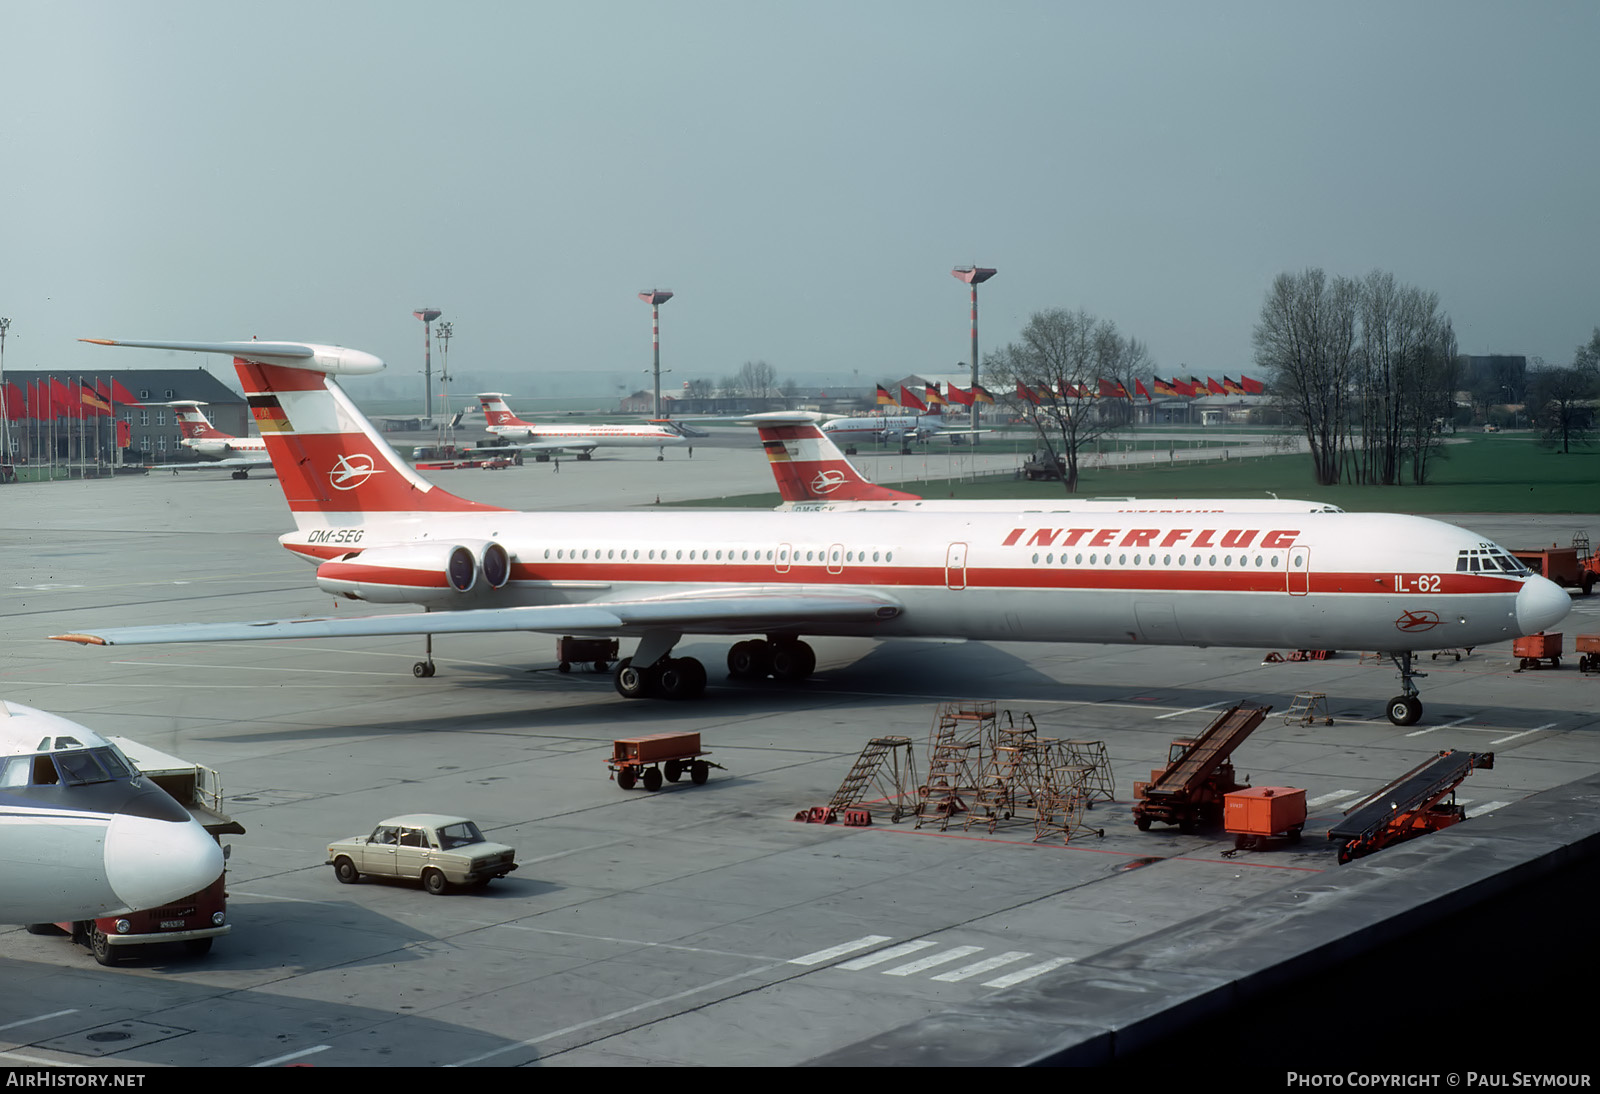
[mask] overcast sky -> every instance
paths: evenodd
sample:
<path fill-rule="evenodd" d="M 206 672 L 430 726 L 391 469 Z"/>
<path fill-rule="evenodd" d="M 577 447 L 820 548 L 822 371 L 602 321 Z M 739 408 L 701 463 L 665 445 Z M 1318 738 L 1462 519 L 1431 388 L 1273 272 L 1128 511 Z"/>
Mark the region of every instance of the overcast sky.
<path fill-rule="evenodd" d="M 1565 364 L 1600 319 L 1597 279 L 1597 3 L 1286 3 L 658 2 L 113 2 L 0 0 L 0 197 L 0 313 L 13 319 L 5 365 L 72 370 L 202 362 L 77 345 L 77 337 L 313 340 L 351 345 L 383 355 L 395 374 L 421 370 L 420 305 L 439 307 L 455 325 L 454 365 L 526 371 L 529 397 L 542 370 L 594 370 L 599 391 L 643 384 L 650 361 L 650 311 L 635 294 L 659 286 L 677 294 L 662 310 L 664 386 L 732 375 L 745 360 L 867 383 L 951 367 L 969 357 L 967 290 L 949 270 L 973 262 L 1000 270 L 980 291 L 981 346 L 1010 342 L 1036 309 L 1083 308 L 1146 342 L 1162 374 L 1251 372 L 1251 330 L 1272 277 L 1314 266 L 1357 277 L 1376 267 L 1439 295 L 1465 353 L 1519 353 Z"/>

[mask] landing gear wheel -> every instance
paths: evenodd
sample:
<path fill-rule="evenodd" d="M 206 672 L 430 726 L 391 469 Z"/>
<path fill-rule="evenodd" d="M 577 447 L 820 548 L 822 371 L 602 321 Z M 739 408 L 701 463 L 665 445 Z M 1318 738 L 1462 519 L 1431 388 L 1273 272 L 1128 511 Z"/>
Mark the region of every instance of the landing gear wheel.
<path fill-rule="evenodd" d="M 354 865 L 351 859 L 342 856 L 334 863 L 334 870 L 336 878 L 339 882 L 346 884 L 353 884 L 359 881 L 361 875 Z"/>
<path fill-rule="evenodd" d="M 800 681 L 808 677 L 815 669 L 816 659 L 814 651 L 807 643 L 799 640 L 778 642 L 773 645 L 771 660 L 773 675 L 782 680 L 789 681 Z"/>
<path fill-rule="evenodd" d="M 658 683 L 662 696 L 671 699 L 685 699 L 697 697 L 704 691 L 706 675 L 703 665 L 695 658 L 677 658 L 665 661 L 658 669 Z"/>
<path fill-rule="evenodd" d="M 633 668 L 631 656 L 619 662 L 614 678 L 614 686 L 619 695 L 628 699 L 644 698 L 652 689 L 654 673 L 649 670 Z"/>
<path fill-rule="evenodd" d="M 662 773 L 659 768 L 653 767 L 645 770 L 642 777 L 642 782 L 646 791 L 653 792 L 657 791 L 661 788 L 663 780 Z"/>
<path fill-rule="evenodd" d="M 414 677 L 419 678 L 430 678 L 435 675 L 436 667 L 433 662 L 423 661 L 419 661 L 414 664 L 412 669 Z"/>
<path fill-rule="evenodd" d="M 90 936 L 90 949 L 96 961 L 100 964 L 108 967 L 115 966 L 121 960 L 118 948 L 110 944 L 107 935 L 96 926 L 92 930 Z"/>
<path fill-rule="evenodd" d="M 728 670 L 730 678 L 752 680 L 764 678 L 771 670 L 771 659 L 766 643 L 756 640 L 746 640 L 735 644 L 728 652 L 727 661 Z"/>
<path fill-rule="evenodd" d="M 1391 699 L 1387 706 L 1387 716 L 1392 723 L 1398 726 L 1409 726 L 1415 724 L 1419 721 L 1422 711 L 1422 703 L 1416 696 L 1402 695 Z"/>
<path fill-rule="evenodd" d="M 442 895 L 446 892 L 448 885 L 447 881 L 443 873 L 436 869 L 430 869 L 423 874 L 422 879 L 424 889 L 431 895 Z"/>
<path fill-rule="evenodd" d="M 247 472 L 240 470 L 235 470 L 232 474 L 232 478 L 239 480 L 247 479 Z"/>

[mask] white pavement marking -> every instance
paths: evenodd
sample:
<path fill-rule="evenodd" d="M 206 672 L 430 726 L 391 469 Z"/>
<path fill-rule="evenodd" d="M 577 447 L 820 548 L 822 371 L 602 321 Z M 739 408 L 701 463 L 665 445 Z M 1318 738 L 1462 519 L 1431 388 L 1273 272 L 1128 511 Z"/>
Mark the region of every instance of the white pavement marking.
<path fill-rule="evenodd" d="M 1210 710 L 1223 705 L 1229 701 L 1225 700 L 1202 706 L 1176 711 L 1168 714 L 1157 716 L 1158 721 L 1177 717 L 1187 714 Z"/>
<path fill-rule="evenodd" d="M 650 1000 L 579 1023 L 444 1066 L 454 1067 L 470 1065 L 519 1048 L 531 1047 L 552 1039 L 641 1011 L 654 1006 L 670 1003 L 744 979 L 757 976 L 781 968 L 782 964 L 770 964 L 724 978 L 668 996 Z"/>
<path fill-rule="evenodd" d="M 256 1067 L 271 1067 L 320 1052 L 329 1049 L 331 1045 L 319 1045 L 293 1053 L 258 1062 L 249 1066 Z"/>
<path fill-rule="evenodd" d="M 916 952 L 937 944 L 932 941 L 923 940 L 904 943 L 843 963 L 836 967 L 852 971 L 857 971 Z"/>
<path fill-rule="evenodd" d="M 1548 729 L 1552 728 L 1559 723 L 1548 723 L 1543 725 L 1492 740 L 1490 744 L 1496 746 L 1516 740 L 1522 737 Z"/>
<path fill-rule="evenodd" d="M 1006 965 L 1032 956 L 1031 952 L 1019 951 L 1009 951 L 993 957 L 932 977 L 933 980 L 943 982 L 958 982 L 971 977 L 996 970 Z"/>
<path fill-rule="evenodd" d="M 826 962 L 864 948 L 874 947 L 891 940 L 891 936 L 868 935 L 856 940 L 792 959 L 787 963 L 797 965 L 814 965 Z"/>
<path fill-rule="evenodd" d="M 983 982 L 983 986 L 993 988 L 1005 988 L 1046 973 L 1071 962 L 1073 958 L 1061 957 L 1029 966 L 993 980 Z"/>
<path fill-rule="evenodd" d="M 909 976 L 971 955 L 981 951 L 984 947 L 968 945 L 955 947 L 888 970 L 884 970 L 883 975 L 898 976 Z"/>
<path fill-rule="evenodd" d="M 76 1013 L 78 1008 L 71 1008 L 19 1020 L 5 1025 L 0 1025 L 0 1031 L 4 1031 L 53 1018 Z"/>
<path fill-rule="evenodd" d="M 1307 807 L 1314 807 L 1352 797 L 1357 796 L 1359 792 L 1354 790 L 1340 789 L 1307 801 Z"/>
<path fill-rule="evenodd" d="M 1500 801 L 1491 801 L 1467 810 L 1466 814 L 1469 818 L 1479 816 L 1493 811 L 1510 803 Z"/>

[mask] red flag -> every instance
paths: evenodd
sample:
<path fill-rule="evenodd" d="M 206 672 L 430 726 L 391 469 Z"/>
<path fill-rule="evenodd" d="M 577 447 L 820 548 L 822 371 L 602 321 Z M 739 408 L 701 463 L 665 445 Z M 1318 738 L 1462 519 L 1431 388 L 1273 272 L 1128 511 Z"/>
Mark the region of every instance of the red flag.
<path fill-rule="evenodd" d="M 71 415 L 76 410 L 76 403 L 67 385 L 51 377 L 48 381 L 52 406 L 53 410 L 59 414 Z"/>
<path fill-rule="evenodd" d="M 1263 394 L 1264 390 L 1264 384 L 1241 374 L 1239 383 L 1246 394 L 1255 395 Z"/>
<path fill-rule="evenodd" d="M 1208 377 L 1206 381 L 1207 390 L 1211 394 L 1219 395 L 1226 394 L 1226 390 L 1212 378 Z"/>
<path fill-rule="evenodd" d="M 974 398 L 972 392 L 965 392 L 953 385 L 947 390 L 948 400 L 955 404 L 963 406 L 972 406 Z"/>
<path fill-rule="evenodd" d="M 1019 380 L 1016 385 L 1016 391 L 1019 398 L 1035 405 L 1039 404 L 1040 400 L 1037 394 Z"/>
<path fill-rule="evenodd" d="M 1100 377 L 1098 381 L 1099 388 L 1098 393 L 1100 397 L 1113 398 L 1129 398 L 1128 393 L 1120 381 L 1112 382 Z"/>
<path fill-rule="evenodd" d="M 7 420 L 16 421 L 25 416 L 26 408 L 26 400 L 21 391 L 14 383 L 7 382 L 0 389 L 0 397 L 4 403 L 4 416 Z"/>
<path fill-rule="evenodd" d="M 902 385 L 901 388 L 901 404 L 904 408 L 920 411 L 926 411 L 927 408 L 925 404 Z"/>
<path fill-rule="evenodd" d="M 1135 388 L 1135 394 L 1144 396 L 1148 402 L 1153 401 L 1150 392 L 1144 386 L 1141 379 L 1136 379 Z"/>
<path fill-rule="evenodd" d="M 118 448 L 127 448 L 131 446 L 131 424 L 125 420 L 117 420 L 115 424 L 116 432 L 116 444 Z"/>

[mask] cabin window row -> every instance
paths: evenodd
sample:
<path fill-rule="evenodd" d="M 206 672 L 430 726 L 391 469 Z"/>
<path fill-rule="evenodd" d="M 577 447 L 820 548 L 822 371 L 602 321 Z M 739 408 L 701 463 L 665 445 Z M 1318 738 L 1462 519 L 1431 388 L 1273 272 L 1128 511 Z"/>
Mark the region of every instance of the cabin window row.
<path fill-rule="evenodd" d="M 1078 553 L 1071 555 L 1063 551 L 1059 557 L 1059 565 L 1090 566 L 1129 566 L 1130 555 L 1124 553 L 1114 556 L 1108 552 L 1102 556 L 1098 552 L 1086 554 Z M 1235 556 L 1230 554 L 1203 556 L 1197 553 L 1190 557 L 1187 553 L 1176 555 L 1176 567 L 1218 566 L 1231 567 L 1235 564 Z M 1252 560 L 1255 568 L 1279 568 L 1281 556 L 1274 554 L 1269 556 L 1258 554 Z M 1131 556 L 1131 564 L 1135 566 L 1157 566 L 1157 555 L 1137 553 Z M 1057 565 L 1054 552 L 1042 555 L 1033 553 L 1032 564 Z M 1237 565 L 1242 568 L 1250 568 L 1252 558 L 1240 553 L 1237 557 Z M 1166 554 L 1161 557 L 1160 566 L 1174 567 L 1174 555 Z M 1298 568 L 1304 565 L 1304 557 L 1296 556 L 1292 564 Z"/>
<path fill-rule="evenodd" d="M 784 548 L 754 549 L 686 549 L 544 548 L 545 560 L 570 561 L 692 561 L 747 562 L 787 564 L 893 562 L 893 551 L 873 551 L 837 548 L 819 549 Z"/>

